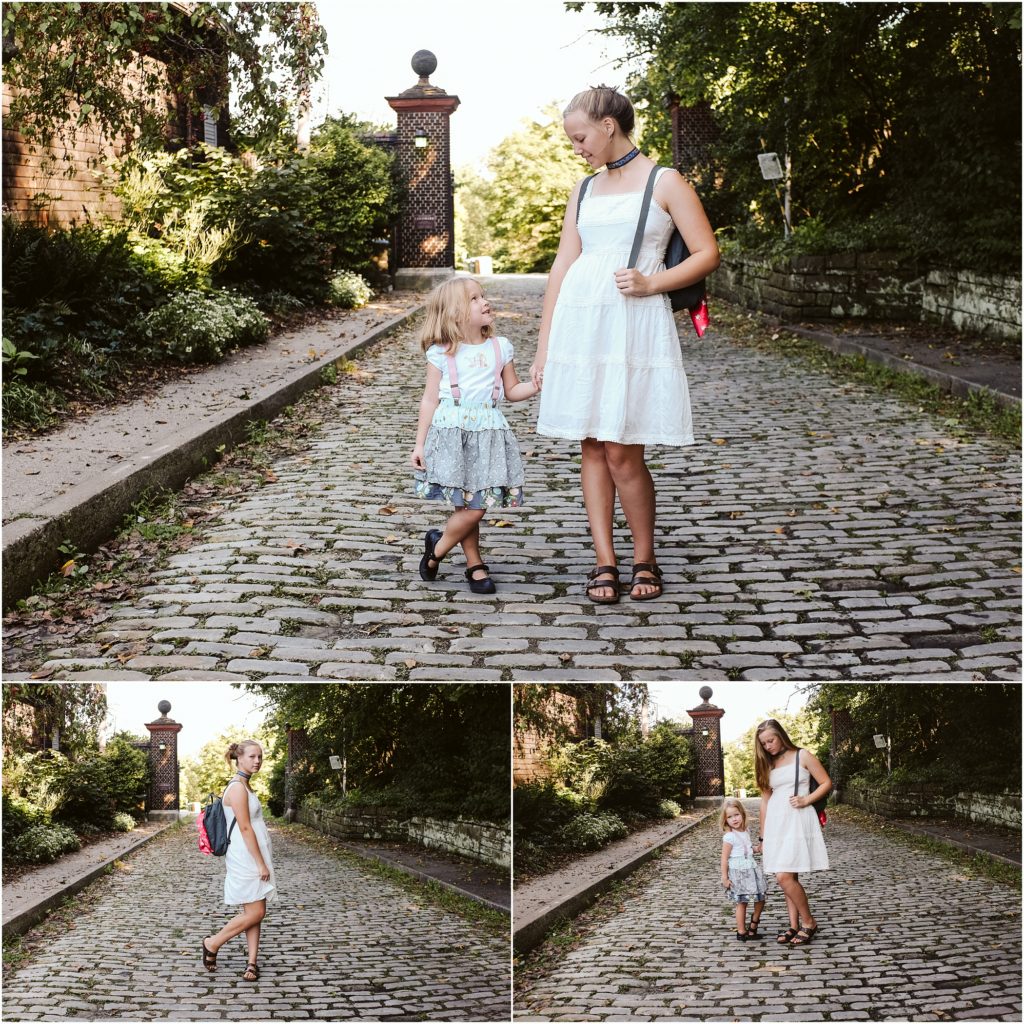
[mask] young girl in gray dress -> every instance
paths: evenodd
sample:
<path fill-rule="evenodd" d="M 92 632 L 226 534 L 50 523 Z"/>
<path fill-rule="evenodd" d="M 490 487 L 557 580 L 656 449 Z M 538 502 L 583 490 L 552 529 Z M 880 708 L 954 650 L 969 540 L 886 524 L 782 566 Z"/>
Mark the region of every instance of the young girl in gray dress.
<path fill-rule="evenodd" d="M 734 903 L 738 940 L 743 941 L 760 938 L 758 924 L 763 910 L 767 888 L 764 872 L 761 865 L 754 858 L 752 841 L 747 828 L 747 817 L 745 809 L 738 799 L 729 798 L 724 801 L 720 815 L 720 823 L 723 833 L 723 843 L 721 859 L 721 881 L 730 899 Z M 749 926 L 746 921 L 747 905 L 750 901 L 754 903 L 754 909 Z"/>
<path fill-rule="evenodd" d="M 478 282 L 468 278 L 453 278 L 437 286 L 429 297 L 420 341 L 427 358 L 426 384 L 421 402 L 416 439 L 409 461 L 417 472 L 415 490 L 419 497 L 447 503 L 455 508 L 443 531 L 433 529 L 426 531 L 424 552 L 419 565 L 421 579 L 434 581 L 443 558 L 460 543 L 468 561 L 465 573 L 471 592 L 491 595 L 497 590 L 479 551 L 480 522 L 488 508 L 517 507 L 523 503 L 524 472 L 516 439 L 498 405 L 502 396 L 513 402 L 529 399 L 539 391 L 535 384 L 519 381 L 513 365 L 513 347 L 507 339 L 494 336 L 494 316 Z"/>

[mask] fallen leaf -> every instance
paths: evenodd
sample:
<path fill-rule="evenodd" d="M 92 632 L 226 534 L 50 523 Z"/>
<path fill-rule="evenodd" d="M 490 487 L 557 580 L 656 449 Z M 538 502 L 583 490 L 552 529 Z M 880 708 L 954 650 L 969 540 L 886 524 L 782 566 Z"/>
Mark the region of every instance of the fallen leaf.
<path fill-rule="evenodd" d="M 500 519 L 495 521 L 491 521 L 489 525 L 500 528 L 512 527 L 515 524 L 506 520 Z"/>
<path fill-rule="evenodd" d="M 711 442 L 719 446 L 724 445 L 728 442 L 723 438 L 713 438 Z"/>
<path fill-rule="evenodd" d="M 399 510 L 395 507 L 390 505 L 386 505 L 378 510 L 379 514 L 389 516 L 394 514 Z"/>
<path fill-rule="evenodd" d="M 563 653 L 559 655 L 559 660 L 566 663 L 572 660 L 572 655 L 568 653 Z"/>
<path fill-rule="evenodd" d="M 66 577 L 73 575 L 75 568 L 75 563 L 74 559 L 68 559 L 61 567 L 60 571 L 63 576 Z"/>
<path fill-rule="evenodd" d="M 415 659 L 409 658 L 404 660 L 404 663 L 407 668 L 412 669 L 416 667 L 418 663 Z"/>
<path fill-rule="evenodd" d="M 53 675 L 56 671 L 56 668 L 50 667 L 52 668 L 41 669 L 31 674 L 30 679 L 46 679 Z"/>
<path fill-rule="evenodd" d="M 394 535 L 389 535 L 384 539 L 384 543 L 389 544 L 393 544 L 398 542 L 400 538 Z"/>

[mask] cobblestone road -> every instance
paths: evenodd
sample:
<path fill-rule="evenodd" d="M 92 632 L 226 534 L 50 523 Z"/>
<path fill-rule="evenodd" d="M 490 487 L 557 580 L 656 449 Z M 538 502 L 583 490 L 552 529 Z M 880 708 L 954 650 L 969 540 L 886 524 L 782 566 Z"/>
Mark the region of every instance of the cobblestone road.
<path fill-rule="evenodd" d="M 1019 892 L 1010 886 L 965 877 L 957 867 L 927 853 L 914 851 L 866 827 L 830 820 L 826 834 L 832 870 L 805 876 L 805 887 L 822 931 L 807 948 L 777 946 L 774 938 L 787 924 L 784 900 L 773 879 L 763 917 L 765 941 L 737 942 L 732 907 L 723 897 L 719 881 L 720 833 L 713 819 L 674 844 L 621 894 L 586 912 L 575 922 L 586 937 L 567 954 L 546 943 L 527 960 L 531 980 L 517 983 L 516 1015 L 521 1021 L 710 1019 L 731 1020 L 1021 1020 L 1021 921 Z M 748 802 L 753 829 L 756 824 L 756 802 Z"/>
<path fill-rule="evenodd" d="M 40 656 L 53 678 L 498 679 L 1020 679 L 1019 457 L 1011 445 L 981 436 L 961 437 L 904 402 L 859 385 L 844 385 L 799 363 L 713 336 L 700 343 L 684 334 L 699 445 L 649 451 L 659 495 L 660 561 L 667 575 L 663 600 L 596 608 L 584 599 L 582 581 L 592 561 L 579 487 L 578 447 L 533 435 L 534 401 L 507 407 L 527 458 L 528 507 L 505 513 L 504 526 L 484 525 L 483 546 L 499 590 L 491 599 L 469 594 L 458 555 L 445 564 L 436 584 L 423 584 L 416 572 L 425 528 L 442 525 L 441 509 L 411 498 L 406 461 L 415 426 L 424 363 L 410 329 L 360 358 L 365 375 L 345 378 L 332 390 L 337 416 L 306 453 L 276 463 L 275 480 L 254 494 L 226 500 L 221 524 L 154 578 L 135 603 L 116 607 L 117 622 Z M 535 345 L 540 297 L 491 292 L 524 377 Z M 630 551 L 624 542 L 619 553 L 627 573 Z"/>
<path fill-rule="evenodd" d="M 86 889 L 84 906 L 72 930 L 56 938 L 6 981 L 3 992 L 3 1020 L 102 1019 L 158 1020 L 332 1019 L 505 1021 L 509 1013 L 509 943 L 347 859 L 319 851 L 314 845 L 272 828 L 281 897 L 269 906 L 261 943 L 261 979 L 253 985 L 240 979 L 246 960 L 244 939 L 235 939 L 220 951 L 218 971 L 211 976 L 202 968 L 198 954 L 201 938 L 222 926 L 232 912 L 223 905 L 223 864 L 198 853 L 192 828 L 185 827 L 158 838 L 127 859 L 124 868 Z"/>

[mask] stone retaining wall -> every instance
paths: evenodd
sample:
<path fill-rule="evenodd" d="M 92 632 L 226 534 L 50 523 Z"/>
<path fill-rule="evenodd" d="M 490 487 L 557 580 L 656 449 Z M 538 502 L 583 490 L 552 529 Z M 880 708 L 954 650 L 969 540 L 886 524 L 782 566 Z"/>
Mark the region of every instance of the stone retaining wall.
<path fill-rule="evenodd" d="M 936 787 L 924 785 L 910 785 L 883 789 L 864 783 L 844 783 L 839 794 L 840 801 L 886 817 L 917 818 L 954 817 L 978 823 L 1019 829 L 1021 825 L 1021 790 L 1009 790 L 999 793 L 962 792 L 953 794 L 943 793 Z"/>
<path fill-rule="evenodd" d="M 464 819 L 449 820 L 418 816 L 403 818 L 386 809 L 367 807 L 314 809 L 300 806 L 297 816 L 298 821 L 326 834 L 345 840 L 377 840 L 413 843 L 505 869 L 511 868 L 511 844 L 510 829 L 488 822 L 481 822 Z"/>
<path fill-rule="evenodd" d="M 1021 281 L 1019 277 L 977 274 L 964 270 L 926 266 L 902 260 L 889 253 L 844 253 L 824 256 L 794 256 L 776 262 L 737 254 L 725 255 L 709 286 L 713 293 L 737 304 L 757 309 L 784 320 L 856 318 L 872 318 L 935 322 L 961 330 L 1019 342 L 1021 338 Z"/>

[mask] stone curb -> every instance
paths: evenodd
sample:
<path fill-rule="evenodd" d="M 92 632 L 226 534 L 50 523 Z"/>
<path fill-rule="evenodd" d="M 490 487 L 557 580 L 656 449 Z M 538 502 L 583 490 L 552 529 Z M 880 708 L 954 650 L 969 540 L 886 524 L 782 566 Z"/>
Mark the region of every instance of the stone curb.
<path fill-rule="evenodd" d="M 173 820 L 153 832 L 141 838 L 137 842 L 113 855 L 64 884 L 58 889 L 41 898 L 39 902 L 26 909 L 9 919 L 4 920 L 2 926 L 2 936 L 4 940 L 23 934 L 42 919 L 56 906 L 67 897 L 79 891 L 104 873 L 114 862 L 127 856 L 179 823 Z"/>
<path fill-rule="evenodd" d="M 539 945 L 553 926 L 578 914 L 593 902 L 616 881 L 628 876 L 653 857 L 663 848 L 699 826 L 719 812 L 717 808 L 709 810 L 695 821 L 689 822 L 674 833 L 656 843 L 609 872 L 595 882 L 587 883 L 555 904 L 535 914 L 524 921 L 519 921 L 513 910 L 513 946 L 517 952 L 524 953 Z"/>
<path fill-rule="evenodd" d="M 925 829 L 890 819 L 883 819 L 890 825 L 910 834 L 922 837 L 947 845 L 976 856 L 984 856 L 1011 866 L 1018 869 L 1022 866 L 1020 861 L 1005 856 L 964 842 L 937 835 Z"/>
<path fill-rule="evenodd" d="M 339 847 L 366 861 L 374 862 L 407 875 L 421 882 L 431 882 L 447 889 L 461 896 L 505 914 L 510 914 L 510 908 L 488 899 L 478 894 L 436 877 L 427 872 L 415 869 L 397 860 L 393 860 L 382 855 L 369 853 L 357 845 L 334 839 Z"/>
<path fill-rule="evenodd" d="M 72 493 L 56 498 L 36 510 L 40 519 L 15 521 L 4 527 L 2 559 L 3 576 L 2 599 L 4 610 L 30 592 L 35 583 L 54 570 L 54 552 L 67 539 L 82 551 L 93 551 L 115 533 L 134 504 L 147 490 L 178 489 L 190 478 L 208 469 L 221 445 L 226 452 L 245 438 L 247 423 L 260 419 L 269 421 L 299 397 L 319 385 L 322 370 L 398 330 L 425 307 L 419 306 L 348 342 L 283 379 L 275 391 L 226 414 L 211 425 L 203 425 L 154 457 L 144 454 L 123 462 L 125 472 L 115 481 L 75 487 Z"/>
<path fill-rule="evenodd" d="M 974 393 L 988 396 L 1003 408 L 1020 410 L 1022 401 L 1019 397 L 978 383 L 966 380 L 915 362 L 906 360 L 859 342 L 854 342 L 826 332 L 784 324 L 780 324 L 780 328 L 796 335 L 816 341 L 832 351 L 842 355 L 859 355 L 874 363 L 923 378 L 941 389 L 963 399 Z"/>

